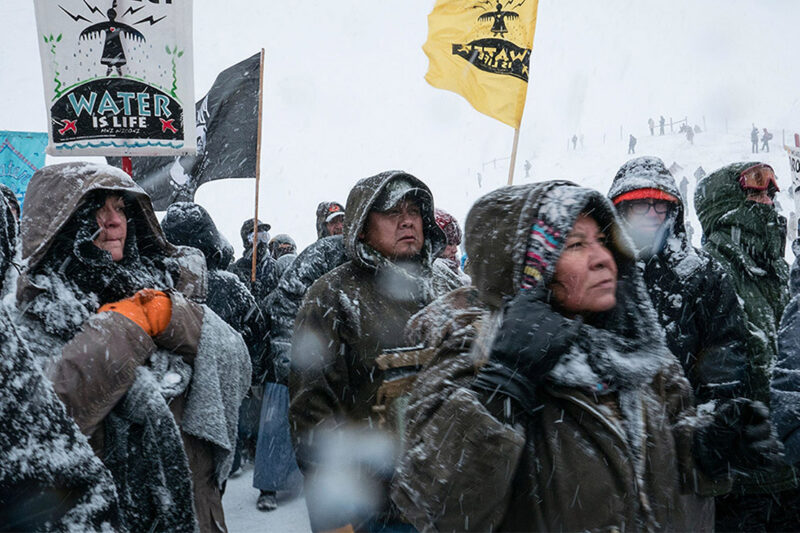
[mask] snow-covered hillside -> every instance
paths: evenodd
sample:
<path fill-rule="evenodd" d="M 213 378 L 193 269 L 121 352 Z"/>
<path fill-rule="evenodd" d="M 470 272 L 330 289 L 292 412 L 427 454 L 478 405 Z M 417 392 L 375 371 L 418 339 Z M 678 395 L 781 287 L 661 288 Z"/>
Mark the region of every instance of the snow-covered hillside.
<path fill-rule="evenodd" d="M 752 154 L 748 128 L 729 133 L 705 132 L 696 135 L 692 146 L 683 134 L 671 134 L 650 136 L 644 126 L 641 132 L 633 132 L 638 140 L 635 155 L 627 155 L 627 132 L 624 141 L 620 141 L 618 133 L 613 140 L 607 137 L 606 141 L 585 139 L 585 147 L 577 146 L 577 150 L 567 149 L 567 138 L 555 152 L 538 150 L 534 147 L 520 147 L 515 182 L 520 183 L 550 179 L 568 179 L 604 192 L 608 191 L 614 176 L 621 165 L 630 158 L 646 155 L 660 157 L 669 169 L 675 164 L 682 169 L 673 174 L 678 184 L 684 176 L 688 179 L 688 218 L 695 230 L 693 240 L 696 246 L 700 245 L 700 225 L 694 210 L 695 171 L 700 166 L 709 173 L 729 163 L 739 161 L 759 161 L 769 163 L 775 170 L 782 191 L 776 196 L 783 215 L 789 218 L 790 212 L 795 210 L 795 203 L 790 195 L 791 179 L 788 157 L 781 144 L 781 132 L 776 132 L 768 153 Z M 507 163 L 498 163 L 496 170 L 490 164 L 482 174 L 483 187 L 479 189 L 476 184 L 477 180 L 473 178 L 475 193 L 487 192 L 492 188 L 505 184 L 507 177 Z M 530 177 L 526 179 L 523 166 L 526 159 L 531 163 Z M 787 244 L 786 257 L 791 263 L 793 256 Z M 787 144 L 794 137 L 787 132 Z"/>

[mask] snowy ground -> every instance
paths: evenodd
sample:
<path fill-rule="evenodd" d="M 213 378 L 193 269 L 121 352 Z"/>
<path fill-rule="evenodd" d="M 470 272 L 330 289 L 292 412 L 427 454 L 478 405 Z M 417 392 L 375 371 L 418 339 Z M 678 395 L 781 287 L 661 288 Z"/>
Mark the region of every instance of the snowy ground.
<path fill-rule="evenodd" d="M 310 527 L 305 502 L 301 494 L 279 493 L 278 498 L 279 508 L 271 512 L 262 512 L 256 509 L 256 502 L 259 492 L 252 487 L 253 470 L 252 465 L 248 465 L 242 475 L 228 481 L 223 500 L 226 522 L 229 533 L 273 532 L 289 533 L 310 532 Z"/>

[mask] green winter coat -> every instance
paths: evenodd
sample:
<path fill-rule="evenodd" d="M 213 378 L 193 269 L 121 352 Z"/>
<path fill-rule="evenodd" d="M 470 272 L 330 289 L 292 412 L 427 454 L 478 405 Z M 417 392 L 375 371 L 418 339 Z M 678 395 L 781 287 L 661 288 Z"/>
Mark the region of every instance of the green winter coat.
<path fill-rule="evenodd" d="M 704 234 L 703 250 L 715 258 L 728 273 L 756 335 L 754 350 L 755 356 L 751 364 L 751 376 L 754 398 L 769 405 L 769 384 L 770 370 L 777 352 L 777 328 L 784 309 L 789 301 L 788 279 L 789 269 L 784 257 L 786 234 L 786 219 L 778 214 L 773 207 L 748 201 L 738 182 L 739 172 L 755 163 L 733 163 L 704 177 L 698 184 L 695 196 L 695 204 Z"/>
<path fill-rule="evenodd" d="M 786 219 L 771 206 L 748 201 L 738 182 L 741 171 L 758 163 L 752 162 L 741 162 L 728 165 L 701 179 L 695 193 L 695 204 L 704 235 L 702 249 L 715 258 L 728 273 L 747 316 L 751 330 L 749 379 L 753 398 L 769 405 L 770 394 L 769 387 L 771 371 L 777 356 L 777 332 L 784 309 L 789 301 L 789 268 L 784 258 L 786 238 Z M 790 467 L 779 472 L 738 483 L 735 489 L 747 493 L 777 492 L 796 487 L 798 479 Z"/>

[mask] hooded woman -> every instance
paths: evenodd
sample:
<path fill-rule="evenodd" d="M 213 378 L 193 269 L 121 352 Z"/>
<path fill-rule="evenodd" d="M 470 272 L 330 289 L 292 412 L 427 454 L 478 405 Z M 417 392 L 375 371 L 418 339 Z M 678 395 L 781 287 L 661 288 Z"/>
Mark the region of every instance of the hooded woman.
<path fill-rule="evenodd" d="M 112 474 L 119 495 L 123 528 L 134 531 L 197 531 L 225 531 L 221 492 L 230 469 L 235 442 L 238 407 L 250 383 L 250 362 L 242 337 L 202 303 L 206 290 L 205 260 L 197 250 L 175 247 L 165 239 L 147 194 L 122 171 L 105 165 L 66 163 L 37 170 L 29 184 L 21 227 L 24 268 L 17 290 L 20 327 L 34 355 L 45 369 L 60 400 Z"/>
<path fill-rule="evenodd" d="M 433 303 L 410 320 L 406 334 L 437 351 L 429 367 L 420 374 L 410 399 L 404 449 L 391 494 L 406 519 L 420 530 L 530 531 L 635 530 L 710 530 L 713 525 L 713 500 L 698 495 L 724 477 L 727 469 L 749 461 L 771 463 L 779 446 L 772 437 L 764 406 L 740 399 L 701 419 L 694 415 L 690 386 L 666 344 L 626 236 L 609 201 L 599 193 L 561 180 L 499 189 L 476 201 L 466 222 L 466 245 L 474 287 L 455 291 Z M 745 417 L 753 426 L 746 437 L 736 429 Z"/>

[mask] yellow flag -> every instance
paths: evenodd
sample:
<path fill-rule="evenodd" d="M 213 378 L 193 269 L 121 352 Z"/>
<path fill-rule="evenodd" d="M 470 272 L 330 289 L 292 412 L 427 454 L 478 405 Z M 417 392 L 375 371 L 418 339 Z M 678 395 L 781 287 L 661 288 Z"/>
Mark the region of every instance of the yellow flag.
<path fill-rule="evenodd" d="M 538 0 L 438 0 L 428 18 L 429 26 L 428 40 L 422 48 L 430 60 L 426 80 L 435 87 L 455 92 L 466 98 L 475 109 L 515 128 L 519 128 L 526 98 L 531 50 L 535 29 Z"/>

